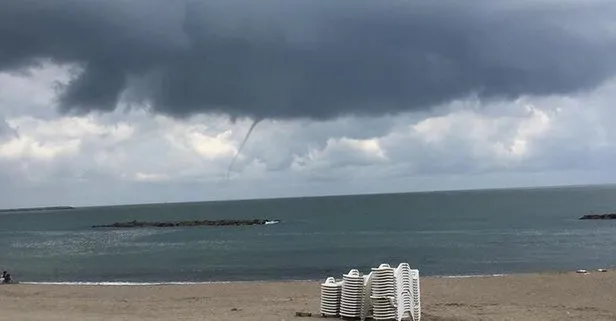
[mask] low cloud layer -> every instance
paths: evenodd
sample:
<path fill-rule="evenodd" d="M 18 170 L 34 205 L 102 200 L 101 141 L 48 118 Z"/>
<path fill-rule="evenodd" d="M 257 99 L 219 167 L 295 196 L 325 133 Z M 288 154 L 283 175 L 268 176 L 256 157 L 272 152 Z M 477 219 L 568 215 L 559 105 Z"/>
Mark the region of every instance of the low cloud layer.
<path fill-rule="evenodd" d="M 236 154 L 252 122 L 244 118 L 233 124 L 224 116 L 201 115 L 182 120 L 137 110 L 75 116 L 49 116 L 46 111 L 53 109 L 46 101 L 54 94 L 51 73 L 66 79 L 66 71 L 61 72 L 53 65 L 33 70 L 28 74 L 0 74 L 0 110 L 5 111 L 6 128 L 14 133 L 0 138 L 0 202 L 4 207 L 71 204 L 80 205 L 129 203 L 388 192 L 461 188 L 475 188 L 602 183 L 614 182 L 616 178 L 616 131 L 612 125 L 616 119 L 613 103 L 616 99 L 616 77 L 587 93 L 566 96 L 526 97 L 517 100 L 485 103 L 472 99 L 463 99 L 448 103 L 429 115 L 404 113 L 391 117 L 346 117 L 325 121 L 281 120 L 263 120 L 233 167 L 229 181 L 225 179 L 229 163 Z M 19 99 L 7 93 L 28 92 Z"/>
<path fill-rule="evenodd" d="M 375 115 L 422 110 L 459 98 L 475 95 L 482 98 L 513 98 L 523 95 L 567 94 L 594 88 L 616 73 L 616 32 L 613 24 L 616 8 L 615 1 L 479 1 L 437 1 L 299 0 L 295 1 L 199 0 L 170 1 L 157 0 L 112 1 L 106 0 L 4 0 L 0 12 L 0 71 L 21 71 L 43 60 L 79 66 L 72 79 L 58 87 L 59 107 L 65 112 L 114 111 L 120 101 L 148 106 L 155 112 L 180 117 L 201 113 L 216 113 L 236 117 L 280 119 L 297 118 L 327 119 L 345 115 Z"/>

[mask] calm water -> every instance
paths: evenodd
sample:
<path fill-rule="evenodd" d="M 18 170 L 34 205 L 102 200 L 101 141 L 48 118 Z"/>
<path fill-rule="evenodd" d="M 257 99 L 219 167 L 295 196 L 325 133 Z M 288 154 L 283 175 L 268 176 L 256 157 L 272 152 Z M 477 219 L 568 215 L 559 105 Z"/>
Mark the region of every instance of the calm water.
<path fill-rule="evenodd" d="M 578 221 L 578 217 L 584 214 L 616 211 L 616 187 L 578 187 L 574 188 L 451 192 L 246 201 L 82 208 L 70 211 L 0 214 L 0 268 L 9 269 L 19 281 L 73 281 L 144 282 L 297 279 L 321 279 L 328 275 L 338 276 L 352 268 L 368 269 L 383 262 L 394 264 L 407 261 L 424 275 L 463 275 L 599 268 L 616 265 L 616 221 Z M 224 219 L 257 218 L 282 219 L 282 224 L 263 226 L 159 229 L 91 230 L 90 225 L 132 220 Z"/>

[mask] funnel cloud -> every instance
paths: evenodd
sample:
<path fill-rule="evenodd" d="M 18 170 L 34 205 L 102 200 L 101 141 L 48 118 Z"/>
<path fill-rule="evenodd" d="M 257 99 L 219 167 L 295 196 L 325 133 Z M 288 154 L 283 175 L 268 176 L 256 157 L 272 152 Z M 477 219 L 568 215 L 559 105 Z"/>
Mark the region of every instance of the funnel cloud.
<path fill-rule="evenodd" d="M 295 118 L 328 119 L 346 115 L 380 115 L 429 109 L 433 106 L 470 95 L 485 99 L 513 99 L 521 95 L 567 94 L 593 88 L 614 76 L 616 69 L 616 34 L 612 22 L 616 12 L 616 1 L 484 1 L 480 0 L 454 1 L 282 0 L 249 1 L 245 0 L 113 0 L 4 0 L 0 12 L 0 71 L 18 71 L 44 61 L 79 66 L 73 78 L 61 87 L 57 97 L 60 110 L 67 113 L 116 110 L 120 101 L 149 106 L 151 111 L 181 118 L 202 112 L 257 119 L 286 119 Z"/>

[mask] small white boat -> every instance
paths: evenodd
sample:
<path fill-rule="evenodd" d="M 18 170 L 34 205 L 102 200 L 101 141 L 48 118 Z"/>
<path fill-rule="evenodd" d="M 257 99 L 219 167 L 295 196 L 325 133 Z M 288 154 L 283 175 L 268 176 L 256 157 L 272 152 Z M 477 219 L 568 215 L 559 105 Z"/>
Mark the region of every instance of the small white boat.
<path fill-rule="evenodd" d="M 264 224 L 267 225 L 277 224 L 280 223 L 280 220 L 266 220 Z"/>

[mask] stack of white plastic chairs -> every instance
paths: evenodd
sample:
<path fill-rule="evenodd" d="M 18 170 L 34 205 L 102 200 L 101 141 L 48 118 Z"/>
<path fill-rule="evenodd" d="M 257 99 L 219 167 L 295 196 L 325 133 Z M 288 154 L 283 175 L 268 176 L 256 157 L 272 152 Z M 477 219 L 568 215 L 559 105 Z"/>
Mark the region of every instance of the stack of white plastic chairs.
<path fill-rule="evenodd" d="M 396 301 L 397 287 L 394 271 L 388 264 L 382 264 L 377 268 L 372 268 L 371 289 L 371 298 L 373 310 L 373 318 L 376 320 L 396 320 L 398 312 L 396 307 L 397 303 Z"/>
<path fill-rule="evenodd" d="M 363 320 L 370 318 L 378 321 L 385 320 L 406 320 L 421 321 L 421 307 L 419 277 L 419 270 L 411 269 L 408 263 L 401 263 L 397 268 L 393 268 L 387 264 L 382 264 L 377 268 L 373 268 L 370 274 L 363 276 L 357 269 L 352 269 L 348 274 L 344 274 L 342 282 L 336 282 L 334 278 L 330 278 L 322 285 L 321 296 L 321 314 L 326 317 L 337 316 L 348 318 L 359 318 Z M 336 293 L 342 294 L 336 297 Z"/>
<path fill-rule="evenodd" d="M 415 269 L 411 269 L 412 295 L 412 316 L 414 320 L 419 321 L 421 317 L 421 308 L 420 291 L 419 270 Z"/>
<path fill-rule="evenodd" d="M 362 306 L 361 315 L 360 317 L 362 321 L 365 320 L 367 315 L 372 312 L 372 308 L 373 309 L 371 296 L 372 292 L 372 279 L 373 275 L 372 272 L 364 276 L 364 296 L 362 302 Z"/>
<path fill-rule="evenodd" d="M 323 316 L 330 317 L 338 316 L 340 309 L 341 294 L 342 282 L 337 282 L 333 277 L 329 277 L 321 286 L 321 298 L 320 311 Z"/>
<path fill-rule="evenodd" d="M 395 271 L 395 275 L 397 286 L 397 291 L 396 295 L 397 301 L 397 308 L 398 320 L 410 317 L 414 320 L 420 320 L 421 312 L 419 281 L 419 271 L 411 269 L 407 263 L 401 263 Z"/>
<path fill-rule="evenodd" d="M 362 300 L 364 296 L 364 278 L 358 270 L 352 269 L 349 273 L 343 275 L 342 290 L 340 309 L 339 315 L 346 318 L 359 318 L 361 315 Z"/>

